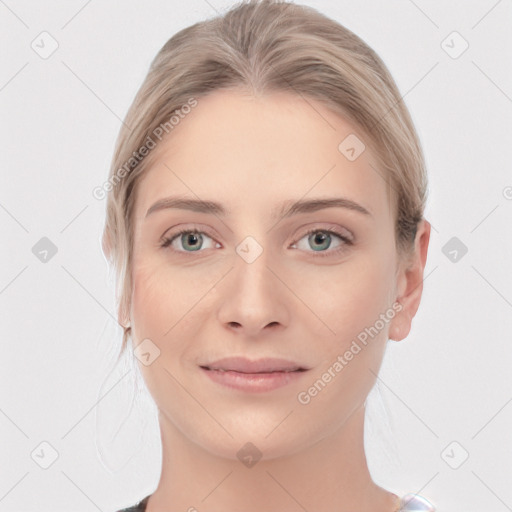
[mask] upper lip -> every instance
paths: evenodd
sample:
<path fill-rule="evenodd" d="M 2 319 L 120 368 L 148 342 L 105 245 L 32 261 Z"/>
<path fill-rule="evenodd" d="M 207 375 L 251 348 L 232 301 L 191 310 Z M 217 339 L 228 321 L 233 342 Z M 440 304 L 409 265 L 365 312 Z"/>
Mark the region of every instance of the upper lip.
<path fill-rule="evenodd" d="M 235 371 L 243 373 L 265 373 L 281 371 L 304 371 L 308 369 L 295 362 L 283 359 L 273 358 L 264 358 L 252 361 L 244 357 L 226 357 L 201 366 L 203 368 L 214 370 Z"/>

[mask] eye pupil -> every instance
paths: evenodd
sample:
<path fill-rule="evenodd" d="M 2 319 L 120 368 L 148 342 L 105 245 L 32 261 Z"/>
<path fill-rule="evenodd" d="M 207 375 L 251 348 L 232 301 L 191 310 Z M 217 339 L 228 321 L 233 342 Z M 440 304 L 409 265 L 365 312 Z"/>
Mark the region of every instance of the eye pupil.
<path fill-rule="evenodd" d="M 311 235 L 309 239 L 313 238 L 314 242 L 317 243 L 324 243 L 325 241 L 330 235 L 321 231 L 317 231 Z M 323 250 L 329 247 L 330 245 L 330 241 L 329 239 L 326 247 L 314 248 L 314 250 Z M 319 236 L 320 240 L 317 240 Z"/>
<path fill-rule="evenodd" d="M 183 245 L 188 244 L 190 243 L 190 239 L 192 238 L 196 241 L 194 242 L 193 240 L 191 248 L 196 250 L 199 245 L 198 244 L 199 238 L 197 234 L 195 233 L 188 233 L 184 235 L 184 237 L 186 241 Z"/>

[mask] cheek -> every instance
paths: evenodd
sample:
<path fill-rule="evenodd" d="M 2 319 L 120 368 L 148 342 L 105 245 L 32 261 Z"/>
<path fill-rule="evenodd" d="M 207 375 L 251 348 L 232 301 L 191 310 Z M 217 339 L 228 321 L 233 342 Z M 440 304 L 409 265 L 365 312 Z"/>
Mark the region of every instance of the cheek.
<path fill-rule="evenodd" d="M 179 285 L 155 258 L 148 257 L 140 258 L 134 263 L 133 272 L 133 284 L 131 317 L 134 335 L 138 343 L 146 338 L 151 339 L 162 351 L 165 347 L 164 342 L 168 340 L 172 326 L 178 321 L 181 310 L 180 297 L 175 291 Z"/>
<path fill-rule="evenodd" d="M 133 275 L 133 286 L 131 315 L 134 346 L 148 338 L 159 350 L 158 357 L 149 365 L 137 364 L 152 395 L 159 406 L 164 406 L 165 399 L 169 394 L 175 397 L 179 390 L 174 384 L 168 373 L 175 374 L 175 369 L 181 362 L 182 355 L 186 349 L 185 337 L 181 335 L 187 327 L 187 322 L 192 312 L 186 313 L 191 308 L 187 306 L 182 293 L 176 293 L 176 288 L 181 286 L 159 263 L 148 258 L 134 266 Z"/>
<path fill-rule="evenodd" d="M 329 328 L 329 330 L 322 324 L 322 338 L 317 340 L 322 349 L 322 361 L 310 382 L 313 387 L 317 378 L 329 383 L 315 400 L 319 407 L 329 406 L 335 403 L 340 407 L 334 407 L 331 419 L 333 425 L 337 425 L 358 404 L 367 396 L 375 381 L 374 374 L 378 374 L 386 347 L 387 331 L 391 318 L 386 322 L 382 320 L 382 316 L 388 309 L 389 288 L 392 283 L 391 262 L 372 254 L 361 255 L 335 270 L 331 270 L 331 279 L 314 280 L 313 276 L 306 278 L 310 285 L 315 282 L 314 305 L 311 307 Z"/>
<path fill-rule="evenodd" d="M 305 296 L 311 297 L 310 309 L 330 328 L 324 330 L 326 339 L 332 338 L 331 350 L 338 350 L 351 343 L 361 333 L 367 328 L 372 327 L 384 312 L 391 306 L 388 302 L 389 292 L 392 281 L 392 269 L 391 262 L 369 255 L 358 255 L 335 270 L 331 267 L 330 271 L 319 277 L 317 269 L 311 278 L 306 277 L 303 282 Z M 377 324 L 382 327 L 381 323 Z"/>
<path fill-rule="evenodd" d="M 178 334 L 191 327 L 197 323 L 197 317 L 203 311 L 201 299 L 211 285 L 212 277 L 207 275 L 203 277 L 187 271 L 180 267 L 170 265 L 164 260 L 157 256 L 147 255 L 139 258 L 134 262 L 133 279 L 133 285 L 131 317 L 135 336 L 139 339 L 150 338 L 163 350 L 174 344 L 173 339 L 179 338 Z"/>

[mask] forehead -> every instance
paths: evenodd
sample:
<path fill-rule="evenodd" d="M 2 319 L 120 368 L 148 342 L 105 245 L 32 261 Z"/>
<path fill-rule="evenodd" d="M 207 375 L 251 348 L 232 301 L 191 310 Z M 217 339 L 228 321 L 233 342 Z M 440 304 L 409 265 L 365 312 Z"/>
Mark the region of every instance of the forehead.
<path fill-rule="evenodd" d="M 363 133 L 355 126 L 317 101 L 282 92 L 256 97 L 237 90 L 215 92 L 197 100 L 198 104 L 188 113 L 156 147 L 153 161 L 137 187 L 137 214 L 142 217 L 153 202 L 167 195 L 184 195 L 196 198 L 214 199 L 225 204 L 228 210 L 252 206 L 258 211 L 267 212 L 277 203 L 306 196 L 314 197 L 340 195 L 358 202 L 376 215 L 384 215 L 389 208 L 386 184 Z"/>

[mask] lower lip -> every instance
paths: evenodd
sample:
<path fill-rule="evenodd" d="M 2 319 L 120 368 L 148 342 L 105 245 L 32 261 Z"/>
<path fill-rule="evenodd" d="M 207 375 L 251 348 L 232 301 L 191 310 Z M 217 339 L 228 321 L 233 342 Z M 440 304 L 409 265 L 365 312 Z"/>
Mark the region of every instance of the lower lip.
<path fill-rule="evenodd" d="M 222 384 L 230 388 L 248 392 L 268 392 L 284 386 L 300 378 L 306 371 L 281 372 L 265 373 L 255 373 L 251 374 L 232 371 L 226 371 L 212 370 L 201 368 L 206 375 L 215 382 Z"/>

